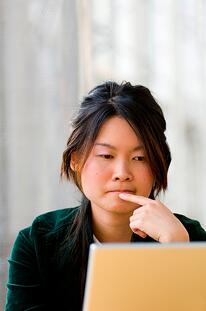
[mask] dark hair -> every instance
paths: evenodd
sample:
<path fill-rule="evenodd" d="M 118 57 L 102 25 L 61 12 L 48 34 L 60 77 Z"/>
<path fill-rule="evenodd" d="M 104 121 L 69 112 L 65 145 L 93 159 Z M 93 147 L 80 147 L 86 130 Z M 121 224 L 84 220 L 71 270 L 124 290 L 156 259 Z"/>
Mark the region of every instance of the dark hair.
<path fill-rule="evenodd" d="M 128 82 L 119 83 L 108 81 L 92 89 L 82 102 L 77 116 L 73 121 L 73 130 L 67 142 L 67 147 L 63 154 L 63 158 L 61 170 L 61 176 L 65 176 L 68 180 L 73 180 L 81 191 L 81 170 L 93 145 L 101 127 L 108 119 L 114 116 L 119 116 L 127 121 L 141 139 L 144 145 L 149 164 L 155 180 L 154 186 L 149 198 L 155 198 L 161 190 L 167 189 L 167 173 L 171 160 L 171 154 L 165 136 L 166 124 L 162 110 L 147 87 L 140 85 L 133 86 Z M 89 202 L 84 200 L 82 206 L 77 214 L 73 224 L 72 231 L 73 245 L 78 245 L 75 249 L 75 256 L 83 258 L 87 258 L 89 245 L 86 236 L 86 229 L 90 220 Z M 77 171 L 70 168 L 71 158 L 73 153 L 77 153 L 78 165 Z M 81 278 L 83 284 L 85 279 L 86 263 L 85 261 L 82 267 L 84 271 Z"/>

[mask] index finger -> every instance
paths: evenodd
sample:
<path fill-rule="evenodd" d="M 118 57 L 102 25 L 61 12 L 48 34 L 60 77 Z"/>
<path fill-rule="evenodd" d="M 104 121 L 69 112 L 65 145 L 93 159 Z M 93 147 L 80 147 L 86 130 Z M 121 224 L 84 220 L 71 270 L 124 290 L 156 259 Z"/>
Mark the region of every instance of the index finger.
<path fill-rule="evenodd" d="M 126 201 L 127 201 L 141 205 L 143 205 L 148 204 L 153 202 L 154 200 L 151 199 L 143 196 L 140 196 L 132 194 L 126 193 L 121 193 L 120 192 L 119 197 L 122 199 Z"/>

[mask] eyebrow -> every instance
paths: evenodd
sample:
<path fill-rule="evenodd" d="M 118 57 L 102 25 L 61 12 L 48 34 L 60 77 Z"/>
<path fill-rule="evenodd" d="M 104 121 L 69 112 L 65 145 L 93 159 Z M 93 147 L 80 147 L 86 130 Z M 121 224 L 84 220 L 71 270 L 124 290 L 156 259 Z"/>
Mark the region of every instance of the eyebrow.
<path fill-rule="evenodd" d="M 93 145 L 95 146 L 101 146 L 116 150 L 116 147 L 110 144 L 106 143 L 98 143 L 98 142 Z M 134 151 L 138 151 L 144 149 L 144 146 L 143 145 L 139 145 L 137 146 L 132 150 Z"/>

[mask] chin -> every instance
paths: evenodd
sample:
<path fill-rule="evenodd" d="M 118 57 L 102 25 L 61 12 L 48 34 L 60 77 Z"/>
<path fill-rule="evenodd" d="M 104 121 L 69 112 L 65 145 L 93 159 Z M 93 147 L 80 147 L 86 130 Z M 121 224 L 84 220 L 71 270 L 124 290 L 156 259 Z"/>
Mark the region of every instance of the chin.
<path fill-rule="evenodd" d="M 124 203 L 126 202 L 120 202 L 120 200 L 118 200 L 118 202 L 113 204 L 112 205 L 110 201 L 110 204 L 106 205 L 106 206 L 105 210 L 106 209 L 112 212 L 123 214 L 125 213 L 126 214 L 131 213 L 137 208 L 139 207 L 136 204 L 128 202 Z"/>

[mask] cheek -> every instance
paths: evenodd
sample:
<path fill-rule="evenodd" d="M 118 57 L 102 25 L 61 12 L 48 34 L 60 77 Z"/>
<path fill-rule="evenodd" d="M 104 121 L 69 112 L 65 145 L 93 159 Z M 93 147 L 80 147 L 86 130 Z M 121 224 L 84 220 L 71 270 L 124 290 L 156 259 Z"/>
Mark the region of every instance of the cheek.
<path fill-rule="evenodd" d="M 96 186 L 100 183 L 103 182 L 108 174 L 107 170 L 101 168 L 96 162 L 92 161 L 87 161 L 85 164 L 83 169 L 81 173 L 81 181 L 83 189 L 86 188 L 84 189 L 90 188 L 90 189 Z"/>
<path fill-rule="evenodd" d="M 154 178 L 150 168 L 149 167 L 145 167 L 136 175 L 137 179 L 139 179 L 139 177 L 142 185 L 142 186 L 147 188 L 152 189 L 153 184 L 154 182 Z"/>
<path fill-rule="evenodd" d="M 96 178 L 100 179 L 111 174 L 111 169 L 109 164 L 107 163 L 98 159 L 95 159 L 97 158 L 90 156 L 85 163 L 81 173 L 82 179 L 82 180 L 88 178 Z"/>
<path fill-rule="evenodd" d="M 93 163 L 87 163 L 82 171 L 81 177 L 81 181 L 82 189 L 84 194 L 90 201 L 94 201 L 97 200 L 104 190 L 104 185 L 105 187 L 106 181 L 105 172 L 101 170 Z"/>

